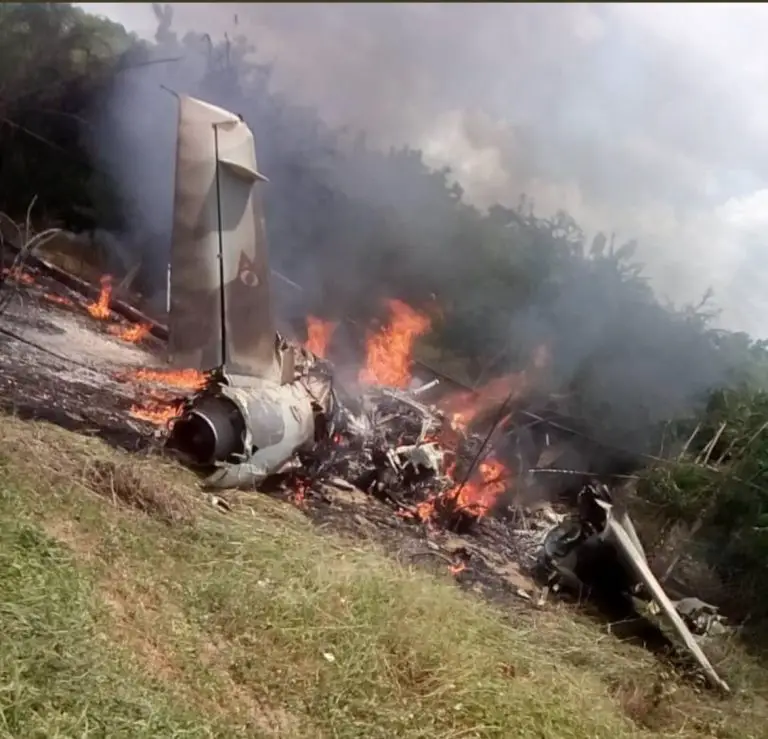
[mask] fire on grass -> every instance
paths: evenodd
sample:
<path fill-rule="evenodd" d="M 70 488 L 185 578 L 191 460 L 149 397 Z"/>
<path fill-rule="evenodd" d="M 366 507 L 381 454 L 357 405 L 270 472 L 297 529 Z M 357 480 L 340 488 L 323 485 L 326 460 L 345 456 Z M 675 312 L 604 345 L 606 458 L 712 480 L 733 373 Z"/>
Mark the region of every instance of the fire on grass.
<path fill-rule="evenodd" d="M 110 320 L 113 315 L 110 305 L 113 289 L 113 278 L 109 275 L 104 275 L 101 279 L 100 293 L 97 300 L 86 304 L 85 308 L 91 317 L 98 320 Z M 107 326 L 108 333 L 125 342 L 137 344 L 150 335 L 151 325 L 147 323 L 136 323 L 124 326 L 115 323 Z"/>
<path fill-rule="evenodd" d="M 109 307 L 113 288 L 111 275 L 103 275 L 100 280 L 101 288 L 98 299 L 94 302 L 89 303 L 85 306 L 88 313 L 94 318 L 100 320 L 108 320 L 111 316 L 111 311 Z"/>
<path fill-rule="evenodd" d="M 168 427 L 179 413 L 183 401 L 168 390 L 181 391 L 195 391 L 201 389 L 207 381 L 207 374 L 196 370 L 188 369 L 179 370 L 142 368 L 121 374 L 118 379 L 135 383 L 163 386 L 163 390 L 153 389 L 147 393 L 142 403 L 133 404 L 129 412 L 133 418 L 161 427 Z M 100 279 L 100 293 L 96 300 L 84 304 L 85 309 L 92 318 L 99 321 L 110 321 L 114 316 L 110 306 L 113 290 L 113 277 L 107 274 Z M 107 327 L 107 333 L 123 341 L 135 344 L 140 342 L 150 334 L 151 326 L 146 323 L 134 323 L 127 326 L 111 322 Z"/>
<path fill-rule="evenodd" d="M 176 391 L 196 391 L 202 389 L 208 381 L 208 374 L 197 370 L 185 369 L 180 370 L 141 368 L 122 373 L 118 376 L 119 380 L 147 385 L 162 385 L 164 390 L 153 389 L 147 394 L 142 403 L 131 405 L 130 414 L 133 418 L 161 427 L 170 427 L 180 410 L 184 399 L 173 395 L 168 389 Z"/>
<path fill-rule="evenodd" d="M 29 287 L 37 285 L 37 281 L 34 275 L 20 267 L 15 267 L 9 268 L 7 267 L 2 269 L 2 274 L 5 279 L 9 279 L 17 284 Z M 45 291 L 42 294 L 44 299 L 52 303 L 66 307 L 72 308 L 76 306 L 73 300 L 67 297 Z"/>

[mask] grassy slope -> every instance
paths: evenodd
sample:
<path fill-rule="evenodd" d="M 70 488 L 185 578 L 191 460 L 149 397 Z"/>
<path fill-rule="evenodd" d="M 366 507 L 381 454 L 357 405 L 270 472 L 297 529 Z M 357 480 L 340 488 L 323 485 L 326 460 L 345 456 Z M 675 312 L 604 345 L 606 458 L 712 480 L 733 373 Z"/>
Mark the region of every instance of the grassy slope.
<path fill-rule="evenodd" d="M 0 616 L 0 737 L 328 737 L 345 738 L 574 737 L 709 736 L 742 738 L 762 736 L 767 715 L 754 695 L 721 702 L 672 681 L 655 660 L 640 650 L 618 646 L 612 638 L 556 609 L 508 618 L 444 581 L 394 565 L 370 545 L 344 541 L 317 531 L 294 508 L 254 495 L 250 509 L 223 515 L 202 502 L 186 472 L 155 458 L 135 459 L 51 426 L 3 418 L 0 433 L 0 576 L 3 586 Z"/>

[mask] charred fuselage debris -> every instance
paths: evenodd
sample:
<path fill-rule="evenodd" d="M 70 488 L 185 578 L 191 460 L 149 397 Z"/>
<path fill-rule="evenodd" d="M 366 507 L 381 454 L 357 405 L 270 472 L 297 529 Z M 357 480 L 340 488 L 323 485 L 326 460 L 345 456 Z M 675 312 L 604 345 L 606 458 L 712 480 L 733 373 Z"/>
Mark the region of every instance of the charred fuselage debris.
<path fill-rule="evenodd" d="M 324 436 L 328 421 L 335 409 L 336 398 L 332 386 L 332 376 L 324 364 L 305 351 L 279 340 L 277 351 L 281 363 L 288 365 L 294 375 L 287 382 L 278 383 L 266 378 L 231 374 L 221 368 L 211 372 L 205 387 L 185 401 L 167 439 L 167 445 L 196 467 L 214 469 L 205 482 L 212 488 L 255 488 L 269 477 L 282 472 L 297 461 L 297 454 L 312 447 Z"/>
<path fill-rule="evenodd" d="M 694 635 L 702 637 L 721 633 L 724 629 L 716 608 L 694 597 L 671 601 L 653 574 L 630 517 L 614 500 L 611 490 L 605 484 L 589 484 L 579 494 L 577 512 L 553 528 L 545 539 L 539 559 L 539 570 L 550 586 L 585 595 L 592 593 L 616 612 L 618 619 L 638 612 L 637 601 L 646 603 L 645 615 L 663 615 L 673 631 L 699 665 L 710 684 L 727 692 L 729 688 L 713 668 Z"/>

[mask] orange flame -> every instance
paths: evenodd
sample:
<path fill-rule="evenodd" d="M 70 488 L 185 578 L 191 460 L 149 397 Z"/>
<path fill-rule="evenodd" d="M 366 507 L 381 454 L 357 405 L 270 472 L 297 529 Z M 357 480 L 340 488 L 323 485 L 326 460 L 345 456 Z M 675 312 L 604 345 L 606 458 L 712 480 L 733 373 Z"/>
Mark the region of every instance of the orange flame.
<path fill-rule="evenodd" d="M 297 507 L 301 509 L 305 508 L 306 504 L 306 497 L 307 485 L 304 481 L 298 480 L 295 483 L 295 489 L 291 497 L 293 504 Z"/>
<path fill-rule="evenodd" d="M 391 313 L 390 324 L 378 333 L 369 335 L 366 346 L 366 363 L 359 376 L 360 383 L 377 384 L 393 387 L 407 387 L 411 379 L 410 369 L 412 349 L 416 338 L 429 330 L 431 321 L 429 317 L 416 311 L 402 301 L 389 299 L 388 304 Z"/>
<path fill-rule="evenodd" d="M 500 405 L 510 396 L 512 401 L 517 400 L 530 390 L 535 375 L 530 370 L 542 370 L 549 361 L 549 352 L 547 346 L 541 345 L 534 350 L 529 367 L 519 372 L 510 374 L 490 380 L 486 385 L 474 391 L 465 391 L 456 393 L 442 400 L 440 406 L 449 418 L 454 429 L 465 430 L 478 416 L 487 412 Z"/>
<path fill-rule="evenodd" d="M 20 266 L 10 268 L 6 267 L 1 270 L 3 275 L 19 284 L 30 286 L 37 284 L 35 276 L 26 271 Z M 49 302 L 68 307 L 74 307 L 74 301 L 70 298 L 53 293 L 43 292 L 42 297 Z"/>
<path fill-rule="evenodd" d="M 128 327 L 113 325 L 108 328 L 109 333 L 124 341 L 131 343 L 138 343 L 150 334 L 151 324 L 142 323 L 140 324 L 134 324 Z"/>
<path fill-rule="evenodd" d="M 124 377 L 136 381 L 161 384 L 182 389 L 200 390 L 208 383 L 208 374 L 195 369 L 183 369 L 179 370 L 142 368 L 127 373 Z"/>
<path fill-rule="evenodd" d="M 537 377 L 536 372 L 545 368 L 550 358 L 548 348 L 543 345 L 535 348 L 528 367 L 523 371 L 494 379 L 478 390 L 457 393 L 442 401 L 441 406 L 452 425 L 442 431 L 441 437 L 442 443 L 451 445 L 458 441 L 468 425 L 480 414 L 500 405 L 509 397 L 516 400 L 529 390 Z M 431 497 L 416 506 L 415 511 L 402 514 L 429 523 L 442 511 L 463 512 L 478 518 L 485 516 L 497 503 L 500 497 L 511 485 L 512 477 L 509 471 L 500 460 L 488 456 L 477 468 L 466 482 L 456 484 L 446 492 Z M 446 469 L 445 476 L 455 481 L 455 461 Z"/>
<path fill-rule="evenodd" d="M 510 480 L 510 475 L 505 465 L 495 458 L 488 457 L 480 463 L 470 479 L 463 483 L 457 483 L 448 491 L 438 496 L 434 496 L 417 505 L 415 514 L 421 521 L 429 521 L 434 517 L 438 507 L 449 509 L 453 512 L 462 512 L 478 518 L 485 516 L 497 503 L 501 495 L 507 490 Z M 454 469 L 448 471 L 448 476 L 453 477 Z"/>
<path fill-rule="evenodd" d="M 449 498 L 453 501 L 456 509 L 466 512 L 473 516 L 482 517 L 495 505 L 500 495 L 506 490 L 508 473 L 504 465 L 496 459 L 488 458 L 478 465 L 477 473 L 462 486 L 458 486 L 448 493 Z"/>
<path fill-rule="evenodd" d="M 507 375 L 491 380 L 483 387 L 475 391 L 462 391 L 449 396 L 440 403 L 441 408 L 451 420 L 451 425 L 456 429 L 464 430 L 480 415 L 487 412 L 500 404 L 511 394 L 513 399 L 522 396 L 528 387 L 528 377 L 525 371 Z"/>
<path fill-rule="evenodd" d="M 111 275 L 103 275 L 100 280 L 101 284 L 101 290 L 97 302 L 92 302 L 86 305 L 86 309 L 92 317 L 101 320 L 109 318 L 111 312 L 109 307 L 112 290 L 112 279 Z"/>
<path fill-rule="evenodd" d="M 160 395 L 160 394 L 156 394 L 142 404 L 135 404 L 131 406 L 130 415 L 139 420 L 147 422 L 154 425 L 168 427 L 179 413 L 183 401 L 179 399 L 171 400 Z"/>
<path fill-rule="evenodd" d="M 332 335 L 336 327 L 335 323 L 324 321 L 313 316 L 307 316 L 307 330 L 308 338 L 304 347 L 318 357 L 325 358 L 328 345 Z"/>
<path fill-rule="evenodd" d="M 44 293 L 43 297 L 50 302 L 64 306 L 69 307 L 73 307 L 74 305 L 73 301 L 67 297 L 58 295 L 53 293 Z"/>

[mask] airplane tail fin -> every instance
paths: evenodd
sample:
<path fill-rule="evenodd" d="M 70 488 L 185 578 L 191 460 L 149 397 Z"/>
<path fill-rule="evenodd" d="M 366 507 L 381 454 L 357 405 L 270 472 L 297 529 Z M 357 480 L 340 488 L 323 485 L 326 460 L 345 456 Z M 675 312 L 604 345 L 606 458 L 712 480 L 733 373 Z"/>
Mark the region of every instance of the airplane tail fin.
<path fill-rule="evenodd" d="M 275 344 L 275 329 L 271 305 L 266 234 L 258 184 L 267 180 L 257 170 L 253 134 L 241 118 L 225 110 L 188 96 L 179 96 L 179 118 L 170 278 L 169 349 L 171 362 L 176 366 L 206 371 L 220 366 L 230 373 L 279 380 L 280 371 Z"/>

